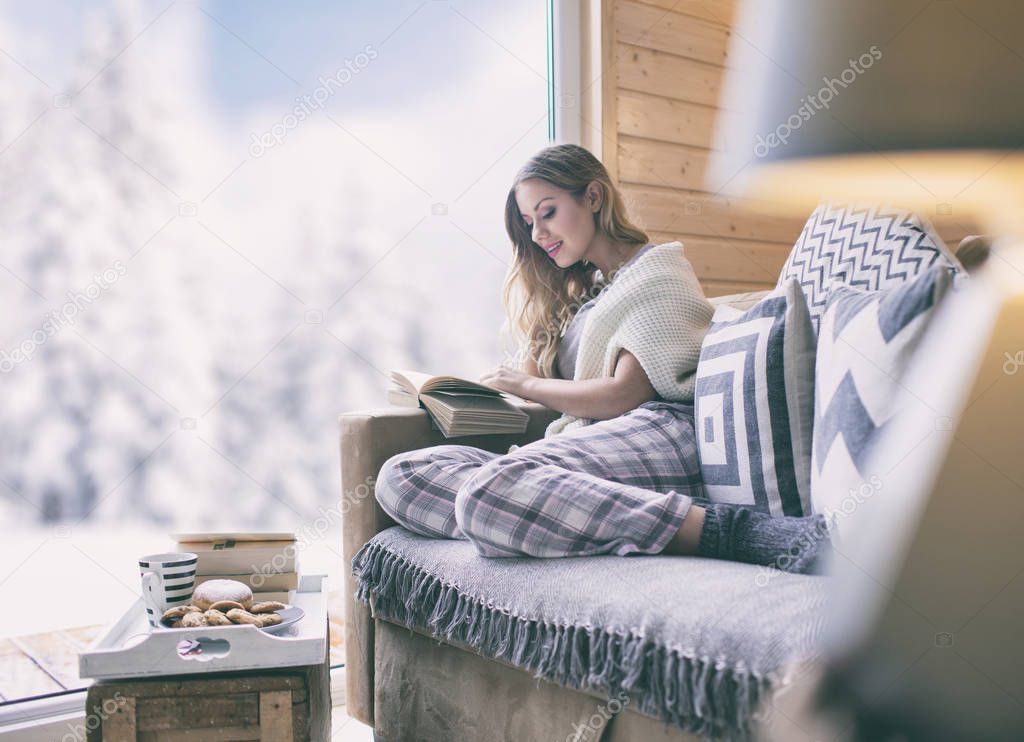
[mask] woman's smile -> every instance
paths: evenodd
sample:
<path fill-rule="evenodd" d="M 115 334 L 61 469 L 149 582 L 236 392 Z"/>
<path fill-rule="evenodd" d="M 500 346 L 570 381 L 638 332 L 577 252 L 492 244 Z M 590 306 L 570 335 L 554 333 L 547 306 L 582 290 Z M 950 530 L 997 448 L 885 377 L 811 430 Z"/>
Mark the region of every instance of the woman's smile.
<path fill-rule="evenodd" d="M 557 241 L 544 246 L 544 248 L 548 255 L 554 260 L 562 245 L 562 240 Z"/>

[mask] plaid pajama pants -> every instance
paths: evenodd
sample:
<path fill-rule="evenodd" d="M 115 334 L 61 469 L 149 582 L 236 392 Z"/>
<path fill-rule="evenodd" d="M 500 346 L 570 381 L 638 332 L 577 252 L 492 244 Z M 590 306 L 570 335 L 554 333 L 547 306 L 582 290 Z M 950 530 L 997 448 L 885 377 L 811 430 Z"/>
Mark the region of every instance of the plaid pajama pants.
<path fill-rule="evenodd" d="M 426 536 L 470 540 L 484 557 L 524 556 L 553 557 L 605 554 L 660 554 L 680 527 L 694 499 L 704 496 L 694 429 L 692 404 L 650 401 L 625 414 L 533 442 L 502 455 L 466 445 L 439 445 L 393 456 L 381 467 L 374 495 L 387 514 L 410 531 Z"/>

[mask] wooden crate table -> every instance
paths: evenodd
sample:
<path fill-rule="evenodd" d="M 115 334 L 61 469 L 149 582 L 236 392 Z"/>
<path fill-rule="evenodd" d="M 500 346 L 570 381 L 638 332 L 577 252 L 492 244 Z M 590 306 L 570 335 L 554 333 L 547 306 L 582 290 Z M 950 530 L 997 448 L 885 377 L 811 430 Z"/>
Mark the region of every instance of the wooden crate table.
<path fill-rule="evenodd" d="M 239 672 L 123 680 L 107 680 L 94 683 L 88 690 L 86 706 L 87 742 L 225 742 L 229 741 L 290 742 L 323 742 L 330 739 L 330 710 L 329 669 L 326 662 L 322 666 L 255 672 Z"/>
<path fill-rule="evenodd" d="M 280 599 L 303 612 L 295 625 L 282 624 L 280 631 L 261 630 L 253 626 L 213 626 L 153 631 L 141 598 L 135 601 L 124 614 L 79 655 L 79 676 L 96 680 L 87 693 L 85 725 L 88 742 L 228 742 L 252 740 L 266 742 L 324 742 L 330 738 L 331 704 L 327 607 L 323 589 L 324 575 L 301 575 L 298 588 Z"/>

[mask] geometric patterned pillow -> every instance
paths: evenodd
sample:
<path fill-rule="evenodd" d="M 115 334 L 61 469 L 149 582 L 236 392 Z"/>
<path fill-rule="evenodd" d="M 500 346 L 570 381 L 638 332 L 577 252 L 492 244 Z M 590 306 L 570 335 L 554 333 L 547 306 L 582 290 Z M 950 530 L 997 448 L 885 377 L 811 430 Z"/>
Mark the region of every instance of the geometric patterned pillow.
<path fill-rule="evenodd" d="M 869 472 L 865 465 L 882 429 L 898 414 L 897 403 L 902 387 L 900 382 L 921 340 L 934 307 L 953 284 L 953 270 L 939 264 L 909 283 L 887 291 L 869 292 L 841 285 L 831 289 L 818 336 L 815 382 L 815 402 L 811 486 L 812 509 L 833 521 L 878 487 L 885 472 Z"/>
<path fill-rule="evenodd" d="M 804 297 L 795 279 L 790 281 L 744 312 L 720 306 L 703 341 L 696 374 L 694 412 L 702 477 L 707 497 L 716 502 L 738 503 L 778 516 L 810 515 L 810 471 L 813 413 L 815 341 Z"/>
<path fill-rule="evenodd" d="M 960 269 L 959 263 L 928 223 L 912 212 L 888 208 L 848 206 L 822 204 L 815 209 L 806 223 L 780 274 L 779 285 L 790 278 L 797 278 L 805 294 L 812 322 L 816 332 L 828 298 L 827 286 L 839 283 L 871 291 L 881 290 L 903 284 L 937 264 Z"/>

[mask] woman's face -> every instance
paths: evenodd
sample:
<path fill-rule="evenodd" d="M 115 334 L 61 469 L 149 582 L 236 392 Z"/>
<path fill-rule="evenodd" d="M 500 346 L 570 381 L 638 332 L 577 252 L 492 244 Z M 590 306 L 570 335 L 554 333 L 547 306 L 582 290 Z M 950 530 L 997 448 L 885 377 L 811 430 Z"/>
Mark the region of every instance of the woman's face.
<path fill-rule="evenodd" d="M 532 232 L 532 239 L 559 268 L 567 268 L 584 259 L 595 235 L 593 211 L 586 206 L 588 199 L 584 198 L 584 204 L 577 203 L 569 192 L 538 179 L 529 179 L 521 182 L 516 189 L 516 200 L 524 222 Z"/>

